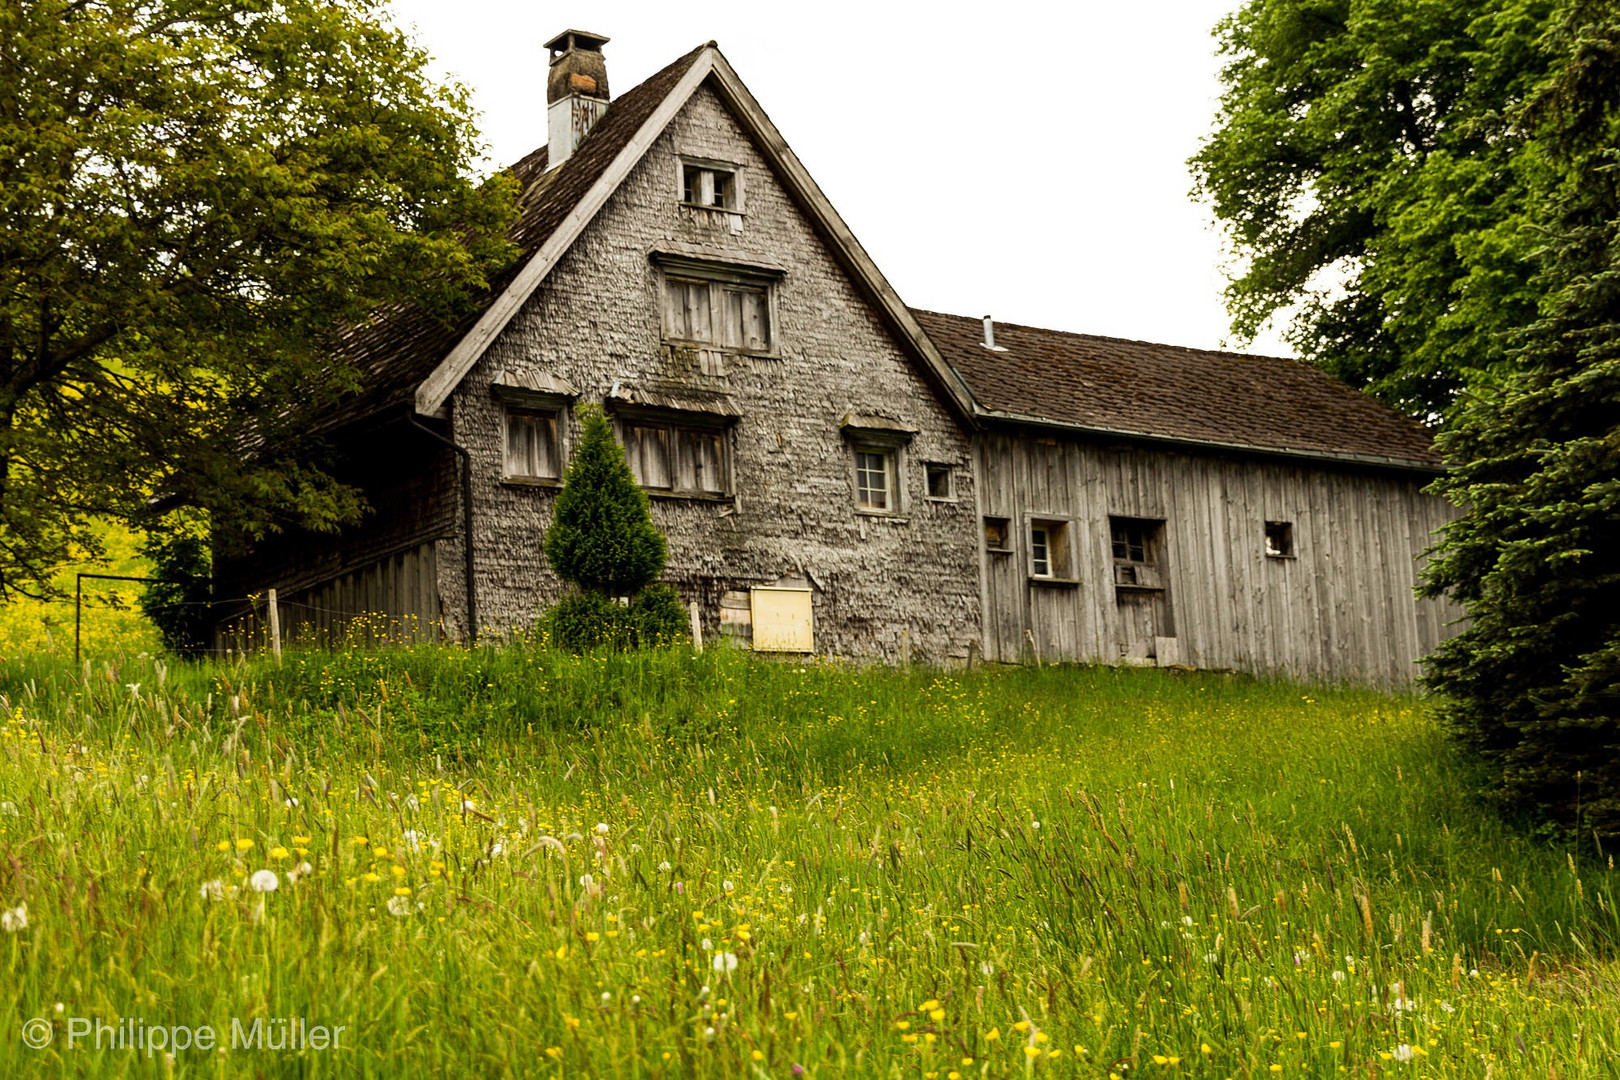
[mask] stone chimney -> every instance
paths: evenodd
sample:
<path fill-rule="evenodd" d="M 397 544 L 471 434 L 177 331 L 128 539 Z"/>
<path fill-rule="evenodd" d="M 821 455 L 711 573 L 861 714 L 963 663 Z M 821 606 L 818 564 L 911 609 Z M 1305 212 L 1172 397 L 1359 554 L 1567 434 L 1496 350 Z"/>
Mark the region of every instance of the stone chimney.
<path fill-rule="evenodd" d="M 551 55 L 547 87 L 548 113 L 548 168 L 555 168 L 570 157 L 609 105 L 609 92 L 602 46 L 610 40 L 604 36 L 569 29 L 547 43 Z"/>

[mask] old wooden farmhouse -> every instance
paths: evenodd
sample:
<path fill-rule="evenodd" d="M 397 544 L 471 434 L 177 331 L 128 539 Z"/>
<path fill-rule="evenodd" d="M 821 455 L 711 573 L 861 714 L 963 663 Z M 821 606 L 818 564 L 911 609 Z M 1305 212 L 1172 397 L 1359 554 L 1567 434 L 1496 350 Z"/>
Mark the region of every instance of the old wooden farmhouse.
<path fill-rule="evenodd" d="M 540 547 L 574 435 L 571 406 L 595 401 L 610 414 L 672 550 L 666 577 L 697 608 L 706 635 L 730 634 L 755 648 L 917 662 L 1071 660 L 1193 666 L 1382 684 L 1404 684 L 1455 615 L 1440 603 L 1413 600 L 1418 566 L 1449 506 L 1421 491 L 1440 467 L 1424 428 L 1303 363 L 1059 332 L 911 309 L 898 297 L 713 42 L 693 50 L 627 93 L 610 99 L 601 37 L 571 30 L 550 42 L 548 144 L 512 167 L 523 187 L 518 260 L 463 326 L 393 311 L 352 332 L 345 345 L 365 373 L 365 388 L 326 422 L 349 479 L 364 486 L 375 514 L 343 537 L 283 536 L 217 568 L 220 596 L 277 589 L 291 622 L 333 630 L 362 613 L 401 635 L 525 629 L 562 593 Z M 221 634 L 243 612 L 222 612 Z"/>

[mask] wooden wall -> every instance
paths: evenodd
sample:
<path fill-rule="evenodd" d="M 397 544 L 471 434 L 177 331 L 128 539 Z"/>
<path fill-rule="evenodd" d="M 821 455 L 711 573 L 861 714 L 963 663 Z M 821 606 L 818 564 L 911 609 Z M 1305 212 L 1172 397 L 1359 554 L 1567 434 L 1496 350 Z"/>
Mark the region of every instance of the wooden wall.
<path fill-rule="evenodd" d="M 442 622 L 437 575 L 437 544 L 429 542 L 399 551 L 354 570 L 278 598 L 281 626 L 285 642 L 328 647 L 363 646 L 436 640 L 441 636 Z M 217 652 L 261 649 L 266 643 L 266 608 L 262 597 L 254 604 L 237 606 L 216 628 L 214 647 Z"/>
<path fill-rule="evenodd" d="M 991 429 L 975 439 L 981 515 L 1012 519 L 1007 554 L 985 552 L 985 655 L 994 661 L 1028 661 L 1032 643 L 1042 659 L 1177 664 L 1328 681 L 1394 686 L 1410 684 L 1419 672 L 1415 662 L 1446 636 L 1460 611 L 1445 601 L 1415 601 L 1412 591 L 1435 529 L 1455 514 L 1447 502 L 1420 492 L 1427 478 L 1419 474 L 1257 459 L 1253 461 Z M 1161 592 L 1121 590 L 1116 587 L 1109 517 L 1162 520 Z M 1029 518 L 1067 522 L 1075 584 L 1036 582 L 1029 573 Z M 1265 522 L 1291 522 L 1294 558 L 1267 557 Z M 1163 638 L 1152 645 L 1153 622 Z"/>

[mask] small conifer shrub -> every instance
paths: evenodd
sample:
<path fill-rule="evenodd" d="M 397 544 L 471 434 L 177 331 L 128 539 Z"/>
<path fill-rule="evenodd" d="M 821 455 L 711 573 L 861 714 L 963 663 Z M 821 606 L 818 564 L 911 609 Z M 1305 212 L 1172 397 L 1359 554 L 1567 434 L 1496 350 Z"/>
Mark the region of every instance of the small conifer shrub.
<path fill-rule="evenodd" d="M 669 585 L 652 585 L 667 562 L 667 543 L 651 520 L 649 497 L 640 489 L 606 418 L 595 405 L 582 405 L 576 412 L 582 431 L 556 500 L 553 524 L 545 535 L 544 550 L 550 564 L 560 576 L 578 586 L 581 591 L 565 598 L 548 615 L 553 640 L 565 649 L 578 650 L 670 646 L 686 638 L 684 615 L 678 595 Z"/>

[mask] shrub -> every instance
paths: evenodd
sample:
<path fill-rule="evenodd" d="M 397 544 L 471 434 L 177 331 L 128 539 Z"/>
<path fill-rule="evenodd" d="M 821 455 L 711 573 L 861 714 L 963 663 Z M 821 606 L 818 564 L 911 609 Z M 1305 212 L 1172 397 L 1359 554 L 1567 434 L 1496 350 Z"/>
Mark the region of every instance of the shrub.
<path fill-rule="evenodd" d="M 142 552 L 152 561 L 152 576 L 171 580 L 149 583 L 145 588 L 139 602 L 142 611 L 158 630 L 164 647 L 176 656 L 197 657 L 206 649 L 211 623 L 210 552 L 206 538 L 181 533 L 152 535 L 142 544 Z"/>
<path fill-rule="evenodd" d="M 640 648 L 668 647 L 688 641 L 685 612 L 676 590 L 665 584 L 655 584 L 641 591 L 627 606 L 601 593 L 585 591 L 566 596 L 549 613 L 549 628 L 552 640 L 558 646 L 570 652 L 584 652 L 602 649 L 621 651 Z"/>
<path fill-rule="evenodd" d="M 605 417 L 596 406 L 585 405 L 577 410 L 582 432 L 555 503 L 554 521 L 545 536 L 544 550 L 550 564 L 561 577 L 589 591 L 611 596 L 633 595 L 657 578 L 667 560 L 667 543 L 651 521 L 649 500 L 635 479 Z"/>

